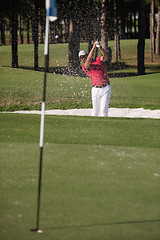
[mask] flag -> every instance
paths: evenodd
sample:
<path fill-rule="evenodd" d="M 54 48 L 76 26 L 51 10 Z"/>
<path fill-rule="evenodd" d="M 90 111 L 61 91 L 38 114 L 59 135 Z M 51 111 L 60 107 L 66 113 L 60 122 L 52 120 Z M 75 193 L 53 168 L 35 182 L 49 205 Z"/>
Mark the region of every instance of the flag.
<path fill-rule="evenodd" d="M 57 5 L 56 0 L 46 0 L 46 16 L 50 18 L 49 19 L 50 21 L 54 21 L 57 20 Z"/>

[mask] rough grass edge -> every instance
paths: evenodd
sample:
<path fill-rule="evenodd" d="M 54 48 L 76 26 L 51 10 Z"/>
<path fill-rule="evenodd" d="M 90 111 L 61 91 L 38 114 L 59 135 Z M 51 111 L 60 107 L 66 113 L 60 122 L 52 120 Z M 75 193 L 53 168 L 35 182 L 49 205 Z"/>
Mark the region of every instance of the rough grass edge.
<path fill-rule="evenodd" d="M 41 110 L 41 104 L 33 105 L 19 104 L 16 104 L 12 105 L 8 105 L 0 106 L 0 112 L 11 112 L 25 110 L 31 111 L 34 110 Z M 46 110 L 61 109 L 59 110 L 76 109 L 91 109 L 92 107 L 92 105 L 90 104 L 80 104 L 76 103 L 70 104 L 72 103 L 65 104 L 67 103 L 63 103 L 59 104 L 46 104 Z M 142 105 L 120 104 L 110 104 L 109 108 L 129 108 L 133 109 L 140 108 L 154 110 L 159 110 L 159 108 L 155 106 L 146 105 Z"/>

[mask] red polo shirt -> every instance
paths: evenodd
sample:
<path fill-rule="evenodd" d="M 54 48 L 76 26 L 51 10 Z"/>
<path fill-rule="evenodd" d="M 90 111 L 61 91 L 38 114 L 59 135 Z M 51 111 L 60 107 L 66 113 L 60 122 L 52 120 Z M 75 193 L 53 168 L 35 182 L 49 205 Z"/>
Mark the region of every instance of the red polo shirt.
<path fill-rule="evenodd" d="M 106 70 L 104 66 L 102 61 L 101 60 L 101 56 L 96 58 L 96 61 L 91 63 L 89 68 L 90 69 L 86 70 L 83 63 L 82 67 L 83 71 L 90 77 L 93 85 L 95 86 L 99 86 L 109 83 L 109 78 Z"/>

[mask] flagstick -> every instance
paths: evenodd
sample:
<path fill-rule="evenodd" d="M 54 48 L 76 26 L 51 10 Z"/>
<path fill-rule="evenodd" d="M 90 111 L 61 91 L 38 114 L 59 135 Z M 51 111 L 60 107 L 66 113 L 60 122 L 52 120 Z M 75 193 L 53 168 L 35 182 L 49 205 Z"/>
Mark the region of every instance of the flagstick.
<path fill-rule="evenodd" d="M 45 66 L 44 77 L 43 94 L 43 98 L 41 106 L 41 119 L 40 136 L 40 154 L 39 171 L 39 175 L 38 192 L 37 209 L 37 218 L 36 229 L 32 229 L 31 231 L 35 232 L 42 233 L 42 230 L 39 229 L 39 223 L 40 207 L 41 189 L 42 172 L 42 168 L 43 152 L 43 148 L 44 130 L 44 124 L 45 108 L 46 90 L 47 71 L 48 67 L 48 55 L 49 37 L 49 18 L 47 15 L 46 20 L 46 24 L 45 41 L 45 48 L 44 52 L 45 58 Z"/>
<path fill-rule="evenodd" d="M 45 46 L 44 50 L 45 60 L 44 82 L 43 91 L 43 98 L 41 106 L 41 117 L 40 136 L 40 153 L 39 172 L 39 177 L 38 190 L 37 209 L 37 218 L 36 229 L 33 229 L 30 231 L 35 232 L 42 233 L 43 231 L 39 229 L 39 224 L 40 206 L 41 189 L 42 173 L 42 169 L 43 151 L 43 147 L 44 129 L 44 124 L 45 108 L 46 90 L 47 71 L 49 63 L 48 59 L 49 53 L 48 55 L 49 45 L 49 22 L 57 20 L 57 7 L 56 0 L 46 0 L 46 19 L 45 38 Z"/>

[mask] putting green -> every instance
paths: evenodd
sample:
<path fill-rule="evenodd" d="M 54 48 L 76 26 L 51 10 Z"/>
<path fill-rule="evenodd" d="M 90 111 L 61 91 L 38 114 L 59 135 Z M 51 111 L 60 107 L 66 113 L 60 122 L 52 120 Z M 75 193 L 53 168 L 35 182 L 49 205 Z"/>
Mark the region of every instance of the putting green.
<path fill-rule="evenodd" d="M 40 235 L 29 231 L 36 226 L 36 216 L 39 160 L 39 132 L 40 116 L 34 115 L 8 114 L 0 113 L 1 128 L 0 158 L 1 166 L 1 196 L 0 200 L 1 210 L 1 216 L 0 220 L 1 228 L 0 237 L 5 240 L 14 239 L 26 240 L 31 239 L 56 239 L 60 240 L 103 239 L 138 239 L 157 240 L 160 235 L 160 210 L 159 205 L 160 199 L 159 188 L 160 168 L 159 170 L 160 142 L 159 135 L 160 121 L 149 119 L 119 119 L 115 118 L 107 119 L 83 117 L 46 116 L 45 127 L 45 139 L 43 163 L 43 171 L 40 220 L 40 227 L 45 231 Z"/>

